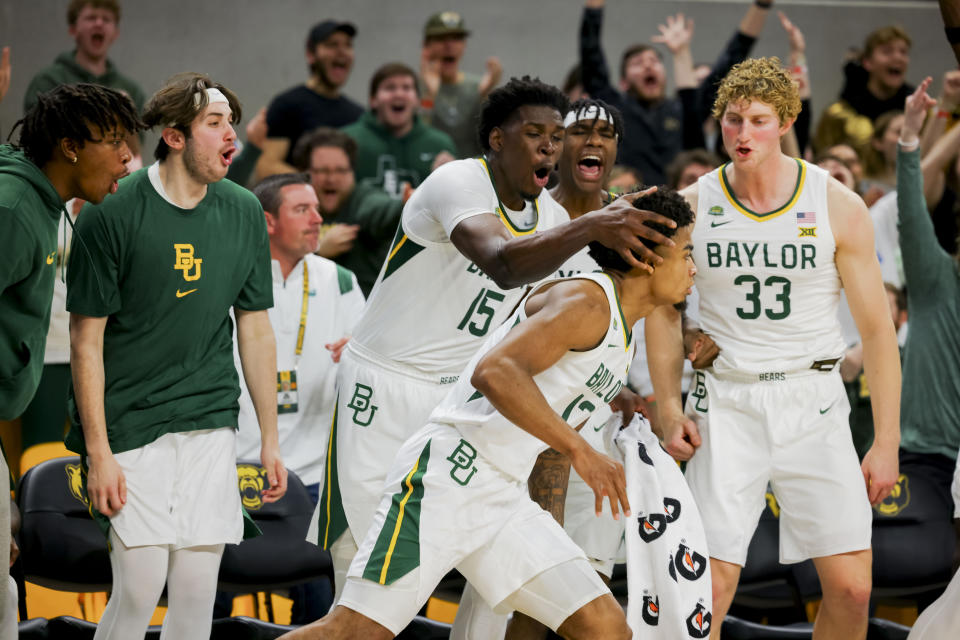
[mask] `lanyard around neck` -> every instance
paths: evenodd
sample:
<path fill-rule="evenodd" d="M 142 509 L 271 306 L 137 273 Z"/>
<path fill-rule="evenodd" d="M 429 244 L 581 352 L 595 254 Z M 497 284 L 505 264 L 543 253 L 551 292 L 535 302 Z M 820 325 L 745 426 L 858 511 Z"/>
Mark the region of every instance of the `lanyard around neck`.
<path fill-rule="evenodd" d="M 306 256 L 303 260 L 303 292 L 299 326 L 297 339 L 295 349 L 295 357 L 296 355 L 295 366 L 298 364 L 299 358 L 301 356 L 308 314 L 309 292 L 309 280 Z"/>

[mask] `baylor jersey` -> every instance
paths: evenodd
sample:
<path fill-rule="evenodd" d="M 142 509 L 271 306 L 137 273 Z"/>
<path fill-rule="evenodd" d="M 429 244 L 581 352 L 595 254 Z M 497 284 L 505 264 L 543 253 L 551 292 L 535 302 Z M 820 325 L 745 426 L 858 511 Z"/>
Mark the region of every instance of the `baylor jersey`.
<path fill-rule="evenodd" d="M 434 171 L 414 193 L 405 206 L 395 238 L 351 340 L 376 356 L 407 367 L 440 383 L 452 382 L 476 350 L 481 340 L 496 329 L 511 312 L 526 290 L 523 286 L 504 291 L 476 265 L 460 253 L 449 239 L 453 229 L 466 218 L 495 211 L 513 236 L 527 235 L 567 221 L 567 214 L 544 189 L 534 203 L 528 202 L 523 211 L 515 212 L 501 207 L 484 160 L 468 159 L 448 163 Z"/>
<path fill-rule="evenodd" d="M 634 352 L 634 343 L 624 318 L 612 280 L 605 273 L 591 273 L 575 277 L 594 281 L 604 289 L 609 303 L 610 317 L 606 334 L 596 347 L 587 351 L 569 351 L 552 366 L 533 378 L 552 409 L 573 427 L 580 425 L 597 409 L 612 401 L 625 383 Z M 470 380 L 478 361 L 505 337 L 516 324 L 527 318 L 522 303 L 509 321 L 498 327 L 475 354 L 457 383 L 430 416 L 430 422 L 451 424 L 456 427 L 466 441 L 464 447 L 475 448 L 492 464 L 519 482 L 526 482 L 538 455 L 548 447 L 545 443 L 504 418 L 485 397 L 472 387 Z M 465 456 L 476 455 L 466 449 Z"/>
<path fill-rule="evenodd" d="M 775 211 L 757 215 L 738 202 L 726 179 L 727 164 L 699 179 L 697 217 L 693 234 L 694 256 L 698 271 L 696 277 L 702 328 L 717 342 L 720 352 L 714 366 L 715 373 L 738 372 L 763 376 L 810 369 L 814 362 L 839 358 L 845 349 L 836 315 L 841 285 L 835 262 L 835 243 L 827 207 L 828 173 L 798 159 L 799 171 L 795 190 L 788 203 Z"/>

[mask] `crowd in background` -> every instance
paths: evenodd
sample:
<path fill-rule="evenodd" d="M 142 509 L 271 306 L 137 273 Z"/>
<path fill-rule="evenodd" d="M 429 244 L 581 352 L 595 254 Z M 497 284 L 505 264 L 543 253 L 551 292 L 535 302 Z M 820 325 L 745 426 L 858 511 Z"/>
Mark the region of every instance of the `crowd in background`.
<path fill-rule="evenodd" d="M 935 238 L 903 233 L 896 224 L 906 196 L 898 181 L 898 143 L 904 123 L 904 102 L 914 89 L 907 81 L 914 38 L 932 34 L 910 34 L 894 24 L 874 30 L 850 58 L 841 61 L 845 80 L 839 96 L 813 96 L 805 55 L 809 36 L 764 0 L 748 5 L 716 58 L 699 64 L 691 54 L 695 23 L 683 14 L 665 16 L 652 41 L 628 47 L 617 61 L 605 59 L 601 27 L 618 16 L 606 11 L 603 0 L 586 0 L 579 29 L 579 62 L 569 73 L 562 89 L 572 99 L 589 96 L 619 108 L 626 123 L 609 189 L 618 194 L 646 183 L 681 189 L 725 162 L 712 109 L 716 86 L 731 67 L 746 58 L 763 29 L 781 29 L 785 64 L 799 86 L 804 109 L 782 142 L 788 153 L 814 162 L 863 198 L 873 217 L 876 248 L 905 359 L 900 472 L 931 476 L 944 521 L 954 517 L 949 485 L 960 444 L 960 325 L 953 303 L 957 284 L 956 265 L 933 278 L 921 257 L 957 256 L 960 170 L 960 70 L 950 70 L 934 83 L 937 102 L 925 118 L 920 143 L 920 192 Z M 481 74 L 460 69 L 471 34 L 465 16 L 448 10 L 428 17 L 422 31 L 422 55 L 417 68 L 400 60 L 384 63 L 371 77 L 363 105 L 342 93 L 354 63 L 354 38 L 363 26 L 328 18 L 307 31 L 304 50 L 309 72 L 302 85 L 283 89 L 245 124 L 245 140 L 232 160 L 227 178 L 249 187 L 277 173 L 305 172 L 316 193 L 320 219 L 313 222 L 320 235 L 318 254 L 351 271 L 362 295 L 369 295 L 393 241 L 404 202 L 433 169 L 453 159 L 478 156 L 477 118 L 483 98 L 503 80 L 501 62 L 490 56 Z M 22 105 L 25 113 L 42 93 L 62 84 L 90 81 L 124 91 L 142 111 L 147 92 L 108 58 L 122 13 L 116 0 L 71 1 L 66 24 L 75 44 L 31 79 Z M 67 416 L 66 394 L 70 383 L 68 320 L 63 282 L 57 282 L 41 387 L 22 418 L 23 447 L 62 438 Z M 842 318 L 849 350 L 841 368 L 851 403 L 851 428 L 861 456 L 871 443 L 870 393 L 863 376 L 862 351 L 852 322 Z M 129 169 L 150 164 L 152 153 L 135 134 L 129 142 L 136 156 Z M 0 101 L 10 85 L 11 52 L 5 47 L 0 62 Z M 61 261 L 68 259 L 70 226 L 62 223 Z M 642 375 L 632 380 L 639 394 L 650 397 L 652 388 Z M 73 200 L 66 210 L 75 219 L 84 202 Z M 359 310 L 337 329 L 347 336 Z M 911 206 L 918 202 L 917 184 L 908 185 Z M 924 361 L 910 351 L 915 341 Z M 671 72 L 675 93 L 666 91 Z M 920 325 L 924 335 L 909 339 Z M 306 478 L 310 472 L 287 465 Z M 322 448 L 323 442 L 298 444 Z"/>

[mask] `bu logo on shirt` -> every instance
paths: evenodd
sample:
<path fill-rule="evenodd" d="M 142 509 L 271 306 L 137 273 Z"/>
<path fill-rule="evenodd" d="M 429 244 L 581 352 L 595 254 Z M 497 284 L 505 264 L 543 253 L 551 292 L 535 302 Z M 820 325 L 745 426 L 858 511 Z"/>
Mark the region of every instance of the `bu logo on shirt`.
<path fill-rule="evenodd" d="M 196 258 L 193 245 L 189 244 L 174 244 L 175 258 L 174 269 L 181 270 L 184 280 L 189 281 L 194 281 L 200 279 L 202 259 Z"/>
<path fill-rule="evenodd" d="M 644 592 L 642 603 L 642 608 L 641 613 L 643 621 L 650 626 L 657 626 L 659 621 L 659 599 L 657 595 L 650 595 L 646 592 Z"/>
<path fill-rule="evenodd" d="M 705 608 L 703 604 L 698 602 L 692 613 L 686 619 L 688 635 L 693 638 L 704 638 L 708 636 L 710 632 L 712 618 L 712 614 Z"/>
<path fill-rule="evenodd" d="M 452 463 L 452 467 L 450 471 L 450 475 L 456 482 L 462 486 L 466 486 L 478 470 L 473 464 L 477 456 L 477 450 L 465 440 L 462 438 L 456 448 L 446 460 Z"/>
<path fill-rule="evenodd" d="M 370 425 L 378 408 L 370 403 L 373 391 L 371 387 L 360 383 L 356 383 L 354 393 L 347 407 L 354 411 L 352 418 L 355 424 L 366 427 Z M 365 420 L 363 414 L 368 411 L 370 411 Z"/>

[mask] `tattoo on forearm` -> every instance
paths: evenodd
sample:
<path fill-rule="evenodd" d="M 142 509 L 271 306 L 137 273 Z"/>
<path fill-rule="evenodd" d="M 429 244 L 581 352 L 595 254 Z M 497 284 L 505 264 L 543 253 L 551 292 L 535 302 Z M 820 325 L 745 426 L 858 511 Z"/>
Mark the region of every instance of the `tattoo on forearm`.
<path fill-rule="evenodd" d="M 531 498 L 545 510 L 551 514 L 558 523 L 563 524 L 564 505 L 570 472 L 570 461 L 566 456 L 553 449 L 548 449 L 540 455 L 528 479 L 528 487 Z"/>

